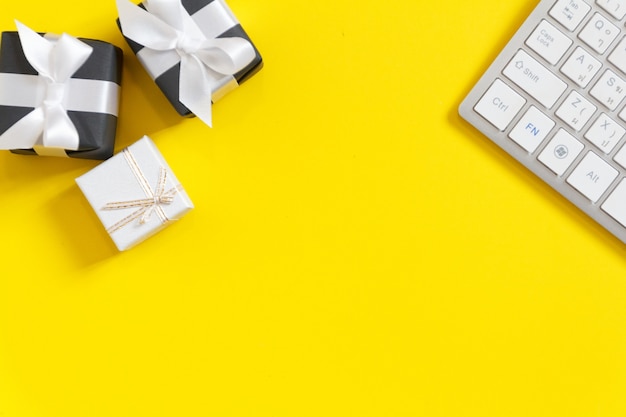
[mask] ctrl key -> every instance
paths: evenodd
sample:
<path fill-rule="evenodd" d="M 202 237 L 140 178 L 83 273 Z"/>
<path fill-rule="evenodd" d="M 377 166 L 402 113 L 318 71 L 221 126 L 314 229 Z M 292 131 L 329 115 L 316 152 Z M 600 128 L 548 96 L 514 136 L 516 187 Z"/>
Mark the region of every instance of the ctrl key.
<path fill-rule="evenodd" d="M 473 109 L 493 125 L 501 131 L 504 131 L 526 103 L 526 100 L 500 79 L 497 78 Z"/>
<path fill-rule="evenodd" d="M 626 228 L 626 179 L 623 179 L 617 187 L 612 192 L 601 206 L 602 210 L 604 211 Z"/>

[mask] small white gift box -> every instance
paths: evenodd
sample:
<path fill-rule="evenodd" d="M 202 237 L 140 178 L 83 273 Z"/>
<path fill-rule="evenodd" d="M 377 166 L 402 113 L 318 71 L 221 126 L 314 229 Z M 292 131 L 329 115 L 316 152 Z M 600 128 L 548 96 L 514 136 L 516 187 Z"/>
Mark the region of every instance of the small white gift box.
<path fill-rule="evenodd" d="M 155 145 L 149 137 L 146 136 L 75 180 L 95 211 L 107 231 L 120 251 L 128 249 L 163 229 L 172 221 L 179 219 L 193 208 L 193 204 Z"/>

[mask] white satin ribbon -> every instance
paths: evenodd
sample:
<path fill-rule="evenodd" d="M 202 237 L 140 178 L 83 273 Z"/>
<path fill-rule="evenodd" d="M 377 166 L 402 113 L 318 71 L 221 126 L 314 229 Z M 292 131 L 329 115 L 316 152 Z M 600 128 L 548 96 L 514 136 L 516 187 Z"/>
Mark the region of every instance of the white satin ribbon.
<path fill-rule="evenodd" d="M 111 81 L 71 78 L 65 83 L 65 94 L 62 106 L 68 111 L 103 113 L 118 116 L 119 85 Z M 47 81 L 42 77 L 36 75 L 5 73 L 0 73 L 0 105 L 15 107 L 36 107 L 44 101 L 47 85 Z"/>
<path fill-rule="evenodd" d="M 24 53 L 28 61 L 39 74 L 35 80 L 31 77 L 14 77 L 3 75 L 3 85 L 9 80 L 21 78 L 22 82 L 37 84 L 37 97 L 35 109 L 12 126 L 0 136 L 0 149 L 29 149 L 35 147 L 39 139 L 43 136 L 41 143 L 43 147 L 73 150 L 79 149 L 79 136 L 76 128 L 67 115 L 67 110 L 64 106 L 68 90 L 68 83 L 73 74 L 85 63 L 91 54 L 93 48 L 70 35 L 64 34 L 56 41 L 47 40 L 16 20 L 17 28 Z"/>
<path fill-rule="evenodd" d="M 237 37 L 229 38 L 215 38 L 207 37 L 182 5 L 180 0 L 148 0 L 144 3 L 146 11 L 128 0 L 116 0 L 122 31 L 125 36 L 143 46 L 148 60 L 158 62 L 156 71 L 142 59 L 142 63 L 155 79 L 163 72 L 180 62 L 181 68 L 179 79 L 179 101 L 209 126 L 213 125 L 211 111 L 214 91 L 224 83 L 224 76 L 231 76 L 246 67 L 256 56 L 253 46 L 245 39 Z M 205 8 L 215 3 L 221 6 L 221 2 L 215 1 Z"/>

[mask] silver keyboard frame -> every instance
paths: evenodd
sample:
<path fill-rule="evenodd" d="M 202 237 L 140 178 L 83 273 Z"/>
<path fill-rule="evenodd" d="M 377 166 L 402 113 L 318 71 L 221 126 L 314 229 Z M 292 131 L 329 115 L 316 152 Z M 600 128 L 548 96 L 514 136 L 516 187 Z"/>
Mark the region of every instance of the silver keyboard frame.
<path fill-rule="evenodd" d="M 589 100 L 597 104 L 598 108 L 626 128 L 626 123 L 617 116 L 626 104 L 626 98 L 615 111 L 609 111 L 587 93 L 608 68 L 626 79 L 626 75 L 609 62 L 607 58 L 615 47 L 626 34 L 626 28 L 623 21 L 618 21 L 592 1 L 584 1 L 592 8 L 574 32 L 568 31 L 548 14 L 558 0 L 542 0 L 536 7 L 468 94 L 459 107 L 459 114 L 463 118 L 588 215 L 604 227 L 624 243 L 626 243 L 626 228 L 603 211 L 600 207 L 606 198 L 626 176 L 626 170 L 611 159 L 626 144 L 626 134 L 608 156 L 601 152 L 583 137 L 583 131 L 575 132 L 555 115 L 556 111 L 572 90 L 576 90 Z M 586 50 L 591 51 L 576 35 L 593 16 L 596 11 L 600 13 L 619 27 L 621 32 L 603 55 L 593 54 L 602 64 L 602 70 L 597 73 L 586 88 L 582 89 L 559 71 L 562 64 L 578 45 L 583 46 Z M 569 86 L 550 111 L 506 77 L 502 72 L 520 48 L 553 72 Z M 610 187 L 597 202 L 593 203 L 565 181 L 567 177 L 583 158 L 589 150 L 595 150 L 596 154 L 606 160 L 620 173 Z M 505 130 L 501 132 L 473 109 L 497 77 L 528 101 Z M 538 148 L 531 155 L 507 135 L 523 116 L 532 104 L 555 121 L 556 125 Z M 560 126 L 586 146 L 563 175 L 558 176 L 540 162 L 537 157 L 557 131 Z M 526 40 L 544 18 L 575 42 L 556 66 L 552 66 L 525 44 Z"/>

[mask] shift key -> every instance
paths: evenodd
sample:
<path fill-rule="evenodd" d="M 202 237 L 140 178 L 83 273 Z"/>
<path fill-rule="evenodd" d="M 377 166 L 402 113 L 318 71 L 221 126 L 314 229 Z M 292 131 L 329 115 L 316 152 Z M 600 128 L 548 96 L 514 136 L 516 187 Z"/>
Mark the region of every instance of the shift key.
<path fill-rule="evenodd" d="M 504 75 L 548 109 L 551 109 L 567 88 L 567 84 L 556 76 L 544 66 L 521 49 L 509 63 L 503 72 Z"/>

